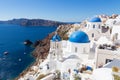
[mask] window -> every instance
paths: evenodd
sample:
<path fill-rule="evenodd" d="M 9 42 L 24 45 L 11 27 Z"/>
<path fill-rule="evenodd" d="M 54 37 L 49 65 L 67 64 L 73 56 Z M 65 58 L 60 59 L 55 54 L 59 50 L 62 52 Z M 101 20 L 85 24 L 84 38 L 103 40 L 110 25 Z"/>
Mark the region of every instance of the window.
<path fill-rule="evenodd" d="M 92 37 L 94 37 L 94 33 L 92 33 Z"/>
<path fill-rule="evenodd" d="M 116 33 L 115 35 L 116 41 L 118 38 L 118 33 Z"/>
<path fill-rule="evenodd" d="M 113 60 L 109 59 L 106 59 L 105 63 L 111 62 Z"/>
<path fill-rule="evenodd" d="M 49 70 L 49 64 L 46 64 L 47 70 Z"/>
<path fill-rule="evenodd" d="M 95 28 L 95 25 L 93 25 L 93 28 Z"/>
<path fill-rule="evenodd" d="M 54 51 L 53 55 L 56 56 L 55 52 Z"/>
<path fill-rule="evenodd" d="M 112 29 L 110 29 L 110 35 L 112 33 Z"/>
<path fill-rule="evenodd" d="M 115 24 L 116 24 L 117 21 L 116 20 L 112 23 Z"/>
<path fill-rule="evenodd" d="M 85 24 L 85 27 L 87 27 L 87 24 Z"/>
<path fill-rule="evenodd" d="M 58 44 L 56 45 L 57 49 L 59 48 Z"/>
<path fill-rule="evenodd" d="M 84 46 L 83 51 L 83 53 L 86 53 L 86 48 Z"/>
<path fill-rule="evenodd" d="M 100 26 L 99 24 L 99 28 L 100 30 Z"/>
<path fill-rule="evenodd" d="M 75 52 L 77 52 L 77 47 L 75 47 Z"/>

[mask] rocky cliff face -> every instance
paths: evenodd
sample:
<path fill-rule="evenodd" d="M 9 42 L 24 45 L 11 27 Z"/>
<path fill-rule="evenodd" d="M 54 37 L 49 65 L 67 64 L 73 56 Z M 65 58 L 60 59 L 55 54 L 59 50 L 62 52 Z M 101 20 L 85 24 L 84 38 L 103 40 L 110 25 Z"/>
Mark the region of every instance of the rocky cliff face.
<path fill-rule="evenodd" d="M 34 51 L 33 52 L 33 56 L 37 57 L 36 58 L 36 62 L 35 62 L 29 67 L 20 74 L 15 80 L 17 80 L 22 76 L 23 76 L 28 72 L 31 70 L 31 66 L 34 65 L 38 64 L 39 61 L 37 60 L 42 59 L 42 60 L 46 59 L 49 52 L 50 46 L 50 41 L 52 37 L 55 33 L 54 31 L 53 33 L 49 34 L 45 39 L 41 40 L 38 41 L 40 42 L 37 41 L 38 44 L 39 43 L 36 47 Z M 68 39 L 67 34 L 67 32 L 74 26 L 69 24 L 67 25 L 61 25 L 56 29 L 58 30 L 56 30 L 63 40 L 64 39 Z"/>
<path fill-rule="evenodd" d="M 45 59 L 47 56 L 49 51 L 50 45 L 50 41 L 52 37 L 55 33 L 54 31 L 53 33 L 49 34 L 44 40 L 40 41 L 39 40 L 39 45 L 37 46 L 33 52 L 33 55 L 38 58 L 41 59 Z M 57 28 L 56 32 L 57 30 L 57 32 L 63 40 L 67 40 L 68 38 L 67 32 L 74 26 L 70 24 L 66 24 L 68 25 L 61 25 Z"/>
<path fill-rule="evenodd" d="M 54 32 L 50 34 L 45 38 L 46 39 L 40 40 L 38 45 L 33 52 L 33 56 L 35 56 L 37 58 L 41 59 L 45 59 L 47 56 L 49 51 L 50 45 L 50 40 L 54 34 Z"/>

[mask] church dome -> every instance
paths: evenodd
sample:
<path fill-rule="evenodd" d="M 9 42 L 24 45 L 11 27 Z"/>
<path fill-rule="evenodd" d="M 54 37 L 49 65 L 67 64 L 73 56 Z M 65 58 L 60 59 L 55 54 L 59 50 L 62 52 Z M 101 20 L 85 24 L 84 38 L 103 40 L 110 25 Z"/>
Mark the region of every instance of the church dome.
<path fill-rule="evenodd" d="M 61 39 L 59 35 L 57 34 L 56 34 L 52 37 L 52 41 L 61 41 Z"/>
<path fill-rule="evenodd" d="M 89 22 L 101 22 L 101 19 L 99 17 L 95 17 L 91 19 L 90 18 Z"/>
<path fill-rule="evenodd" d="M 70 35 L 69 40 L 70 42 L 81 43 L 86 43 L 90 42 L 88 36 L 85 32 L 81 31 L 76 31 L 74 32 Z"/>

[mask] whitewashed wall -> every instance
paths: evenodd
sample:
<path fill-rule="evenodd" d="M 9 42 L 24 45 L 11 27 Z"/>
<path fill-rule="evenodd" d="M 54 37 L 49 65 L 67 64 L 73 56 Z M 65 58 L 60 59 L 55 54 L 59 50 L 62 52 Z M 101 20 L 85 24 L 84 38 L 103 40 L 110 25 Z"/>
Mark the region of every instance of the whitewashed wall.
<path fill-rule="evenodd" d="M 113 25 L 111 37 L 112 38 L 117 32 L 118 36 L 118 40 L 120 40 L 120 25 Z"/>
<path fill-rule="evenodd" d="M 104 65 L 106 61 L 106 59 L 112 59 L 113 61 L 114 57 L 116 59 L 120 59 L 120 52 L 119 51 L 115 51 L 103 49 L 97 49 L 96 52 L 96 67 L 101 66 L 99 65 Z"/>
<path fill-rule="evenodd" d="M 69 42 L 70 46 L 68 47 L 70 47 L 69 51 L 72 53 L 76 53 L 77 55 L 85 53 L 89 53 L 90 51 L 90 43 L 77 43 Z M 75 49 L 75 48 L 77 48 L 77 53 Z"/>

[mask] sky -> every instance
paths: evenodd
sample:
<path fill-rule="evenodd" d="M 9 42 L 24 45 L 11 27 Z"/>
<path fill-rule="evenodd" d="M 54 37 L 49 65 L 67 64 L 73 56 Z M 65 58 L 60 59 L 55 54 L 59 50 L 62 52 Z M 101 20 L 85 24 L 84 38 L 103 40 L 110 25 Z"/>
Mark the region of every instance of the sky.
<path fill-rule="evenodd" d="M 43 19 L 59 21 L 66 22 L 79 22 L 87 18 L 90 18 L 96 15 L 103 14 L 105 14 L 110 15 L 114 13 L 115 14 L 120 14 L 120 0 L 0 0 L 0 20 L 7 20 L 15 18 L 21 18 L 38 19 Z"/>

